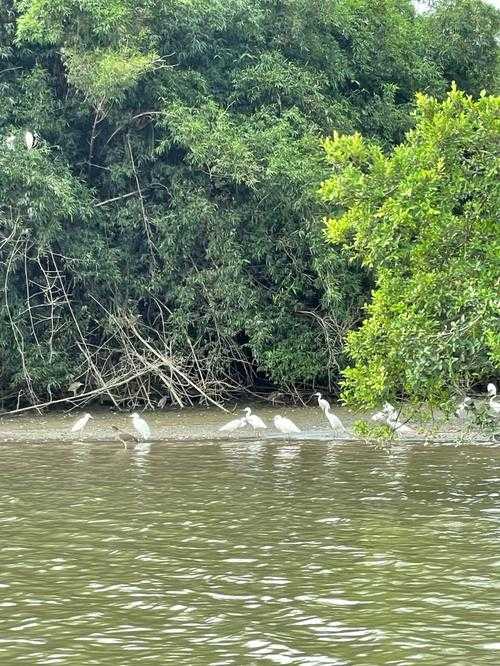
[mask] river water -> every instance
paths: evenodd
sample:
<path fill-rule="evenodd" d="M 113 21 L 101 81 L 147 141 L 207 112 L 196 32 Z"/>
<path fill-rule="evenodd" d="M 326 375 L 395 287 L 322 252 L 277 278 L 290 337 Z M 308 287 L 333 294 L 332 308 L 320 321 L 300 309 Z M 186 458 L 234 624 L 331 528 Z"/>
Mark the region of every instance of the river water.
<path fill-rule="evenodd" d="M 500 663 L 499 596 L 499 448 L 489 444 L 399 443 L 384 447 L 310 437 L 305 441 L 211 439 L 209 424 L 217 419 L 211 410 L 201 421 L 199 412 L 175 424 L 186 440 L 124 446 L 104 439 L 106 416 L 100 415 L 87 437 L 75 443 L 57 435 L 69 417 L 33 417 L 20 422 L 27 433 L 23 441 L 0 443 L 0 664 L 126 665 L 130 664 L 223 665 L 297 664 L 303 666 L 453 665 L 477 666 Z M 0 424 L 0 439 L 10 439 L 17 426 L 12 422 Z M 157 434 L 160 420 L 177 420 L 177 416 L 154 416 Z M 308 415 L 299 409 L 294 417 L 303 423 Z"/>

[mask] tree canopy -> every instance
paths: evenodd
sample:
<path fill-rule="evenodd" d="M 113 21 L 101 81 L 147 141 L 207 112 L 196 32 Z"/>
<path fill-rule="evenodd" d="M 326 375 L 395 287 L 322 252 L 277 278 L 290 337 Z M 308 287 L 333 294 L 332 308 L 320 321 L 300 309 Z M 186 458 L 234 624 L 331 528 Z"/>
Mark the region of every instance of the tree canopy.
<path fill-rule="evenodd" d="M 341 244 L 376 275 L 376 284 L 363 326 L 348 337 L 348 352 L 354 364 L 344 371 L 344 396 L 347 401 L 369 405 L 402 394 L 413 399 L 440 402 L 495 374 L 500 362 L 500 337 L 498 333 L 498 289 L 500 282 L 498 259 L 498 211 L 500 207 L 498 148 L 500 98 L 484 94 L 477 101 L 454 88 L 442 103 L 427 95 L 417 96 L 417 123 L 404 142 L 386 156 L 376 144 L 362 139 L 360 135 L 338 136 L 325 140 L 325 150 L 337 173 L 323 183 L 322 192 L 324 199 L 340 207 L 341 212 L 327 221 L 328 235 L 332 243 Z"/>
<path fill-rule="evenodd" d="M 65 395 L 69 382 L 82 381 L 83 388 L 117 404 L 148 403 L 165 395 L 179 404 L 198 396 L 219 396 L 263 381 L 291 388 L 321 383 L 333 389 L 346 362 L 343 346 L 345 335 L 357 322 L 373 281 L 370 272 L 324 242 L 321 220 L 328 207 L 317 198 L 318 184 L 328 176 L 320 140 L 334 130 L 344 133 L 360 132 L 386 150 L 401 141 L 414 122 L 412 111 L 417 90 L 442 97 L 455 77 L 465 91 L 474 93 L 494 84 L 498 14 L 479 0 L 443 0 L 432 13 L 417 16 L 408 0 L 112 0 L 4 0 L 0 6 L 0 276 L 4 293 L 0 319 L 0 399 L 26 404 Z M 28 150 L 23 140 L 25 129 L 35 133 L 35 146 Z M 465 30 L 459 12 L 471 18 Z"/>

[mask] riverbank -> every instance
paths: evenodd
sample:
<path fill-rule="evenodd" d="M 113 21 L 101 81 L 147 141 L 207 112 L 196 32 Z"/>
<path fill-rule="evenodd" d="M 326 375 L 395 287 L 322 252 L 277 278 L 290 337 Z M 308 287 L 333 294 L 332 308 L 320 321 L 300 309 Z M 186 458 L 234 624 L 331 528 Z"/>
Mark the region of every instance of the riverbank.
<path fill-rule="evenodd" d="M 241 416 L 241 404 L 229 414 L 215 408 L 189 408 L 181 410 L 161 410 L 143 413 L 152 430 L 151 442 L 158 441 L 176 442 L 234 440 L 269 440 L 285 438 L 272 425 L 274 415 L 280 414 L 294 421 L 301 430 L 300 434 L 294 435 L 292 439 L 299 441 L 337 441 L 321 411 L 316 407 L 279 407 L 257 404 L 252 407 L 264 420 L 268 426 L 265 431 L 255 432 L 249 428 L 242 428 L 230 433 L 220 432 L 219 428 L 229 420 Z M 75 442 L 79 441 L 98 442 L 118 441 L 114 427 L 130 433 L 134 433 L 130 417 L 127 413 L 101 409 L 92 411 L 93 416 L 82 436 L 71 432 L 71 427 L 82 411 L 55 412 L 39 415 L 28 413 L 12 416 L 5 416 L 0 419 L 0 442 Z M 419 435 L 403 440 L 410 442 L 459 442 L 463 441 L 492 442 L 492 438 L 455 419 L 447 422 L 435 422 L 415 427 Z M 336 406 L 335 411 L 347 429 L 351 433 L 355 422 L 361 419 L 370 422 L 371 413 L 358 413 Z M 344 438 L 338 441 L 360 441 L 353 434 L 352 438 Z"/>

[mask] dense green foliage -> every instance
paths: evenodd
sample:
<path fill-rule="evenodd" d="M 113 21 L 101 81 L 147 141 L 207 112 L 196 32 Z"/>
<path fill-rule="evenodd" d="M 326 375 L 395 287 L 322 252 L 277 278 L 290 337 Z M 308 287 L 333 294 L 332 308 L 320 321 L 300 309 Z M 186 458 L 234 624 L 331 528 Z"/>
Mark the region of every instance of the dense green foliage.
<path fill-rule="evenodd" d="M 453 77 L 470 93 L 493 85 L 497 14 L 479 0 L 443 0 L 432 14 L 416 17 L 409 0 L 2 0 L 0 7 L 0 277 L 4 293 L 0 321 L 0 398 L 31 402 L 64 395 L 72 380 L 115 401 L 144 401 L 164 394 L 181 403 L 201 389 L 213 396 L 263 379 L 287 387 L 323 382 L 332 387 L 344 365 L 343 338 L 357 320 L 372 279 L 363 269 L 324 243 L 320 218 L 327 212 L 315 193 L 328 172 L 322 156 L 321 138 L 335 129 L 345 133 L 359 131 L 389 150 L 412 125 L 411 111 L 416 90 L 443 96 Z M 36 145 L 28 151 L 22 139 L 26 128 L 36 133 Z"/>
<path fill-rule="evenodd" d="M 442 103 L 430 96 L 418 95 L 417 124 L 406 140 L 387 157 L 375 143 L 363 140 L 358 134 L 330 139 L 325 142 L 326 154 L 338 173 L 323 183 L 322 192 L 325 199 L 341 206 L 344 212 L 328 221 L 328 234 L 333 243 L 341 243 L 376 274 L 376 285 L 363 326 L 348 336 L 348 351 L 355 365 L 345 370 L 344 397 L 349 402 L 372 404 L 400 393 L 415 399 L 440 401 L 494 375 L 500 363 L 498 324 L 498 287 L 500 283 L 498 232 L 500 201 L 498 158 L 498 139 L 500 127 L 500 98 L 484 95 L 477 101 L 454 89 Z"/>

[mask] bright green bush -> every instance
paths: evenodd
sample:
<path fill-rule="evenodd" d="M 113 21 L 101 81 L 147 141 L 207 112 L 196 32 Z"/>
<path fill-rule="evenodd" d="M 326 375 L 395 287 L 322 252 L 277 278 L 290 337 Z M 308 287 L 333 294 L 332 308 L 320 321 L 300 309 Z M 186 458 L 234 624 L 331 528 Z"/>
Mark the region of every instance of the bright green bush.
<path fill-rule="evenodd" d="M 348 352 L 353 364 L 344 371 L 343 396 L 348 403 L 371 405 L 399 394 L 411 399 L 440 401 L 452 394 L 486 380 L 498 370 L 498 288 L 500 275 L 498 257 L 498 212 L 500 208 L 498 161 L 498 143 L 500 98 L 483 94 L 478 101 L 454 88 L 443 102 L 424 94 L 417 97 L 416 127 L 407 136 L 405 142 L 386 155 L 376 144 L 362 139 L 360 135 L 334 137 L 326 140 L 324 147 L 335 174 L 322 184 L 322 197 L 339 211 L 327 221 L 328 238 L 336 245 L 340 244 L 375 274 L 376 284 L 361 328 L 348 336 Z"/>

